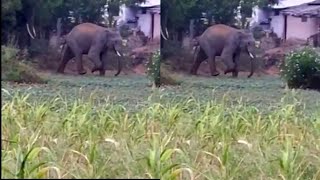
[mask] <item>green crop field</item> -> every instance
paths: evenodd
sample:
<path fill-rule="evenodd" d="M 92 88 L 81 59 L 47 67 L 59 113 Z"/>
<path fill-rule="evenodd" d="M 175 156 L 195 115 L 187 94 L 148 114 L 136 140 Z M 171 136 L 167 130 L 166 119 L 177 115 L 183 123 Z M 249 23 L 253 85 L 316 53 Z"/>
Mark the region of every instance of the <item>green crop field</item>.
<path fill-rule="evenodd" d="M 2 173 L 1 178 L 152 178 L 171 179 L 192 179 L 196 180 L 209 179 L 320 179 L 320 93 L 315 91 L 287 90 L 281 80 L 276 77 L 231 78 L 222 76 L 214 78 L 196 77 L 183 77 L 181 86 L 171 86 L 154 89 L 150 87 L 148 79 L 142 76 L 125 76 L 113 77 L 52 75 L 48 84 L 37 85 L 15 84 L 2 81 Z"/>

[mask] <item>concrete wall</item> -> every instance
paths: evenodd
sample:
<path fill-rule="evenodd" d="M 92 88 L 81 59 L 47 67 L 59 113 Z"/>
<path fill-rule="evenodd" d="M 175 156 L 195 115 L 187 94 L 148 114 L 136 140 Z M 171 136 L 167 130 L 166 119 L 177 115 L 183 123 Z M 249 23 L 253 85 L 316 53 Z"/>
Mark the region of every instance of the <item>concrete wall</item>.
<path fill-rule="evenodd" d="M 269 16 L 269 13 L 264 10 L 259 8 L 256 5 L 254 8 L 253 6 L 252 19 L 252 23 L 256 23 L 258 24 L 262 22 L 267 20 Z"/>
<path fill-rule="evenodd" d="M 155 14 L 154 17 L 154 33 L 153 31 L 154 37 L 152 38 L 160 38 L 161 21 L 161 15 L 159 14 Z"/>
<path fill-rule="evenodd" d="M 280 38 L 284 38 L 284 16 L 280 15 L 276 15 L 278 16 L 272 16 L 271 19 L 272 17 L 271 24 L 271 29 L 273 29 L 273 32 L 277 34 L 276 35 Z"/>
<path fill-rule="evenodd" d="M 140 28 L 140 29 L 147 37 L 151 37 L 151 14 L 147 14 L 149 13 L 145 14 L 138 14 L 137 16 L 139 17 L 138 24 L 138 28 Z"/>
<path fill-rule="evenodd" d="M 290 38 L 297 38 L 307 40 L 307 38 L 316 33 L 317 33 L 317 25 L 316 18 L 308 18 L 306 22 L 302 22 L 301 18 L 299 17 L 288 16 L 287 23 L 288 23 L 287 28 L 287 39 Z"/>

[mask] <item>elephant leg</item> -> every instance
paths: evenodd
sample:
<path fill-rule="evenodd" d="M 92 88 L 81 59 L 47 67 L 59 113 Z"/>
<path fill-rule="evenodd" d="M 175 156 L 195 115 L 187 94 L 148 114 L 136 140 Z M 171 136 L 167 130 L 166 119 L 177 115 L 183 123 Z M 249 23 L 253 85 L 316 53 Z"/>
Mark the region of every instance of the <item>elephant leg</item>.
<path fill-rule="evenodd" d="M 198 52 L 194 62 L 191 69 L 190 74 L 195 75 L 197 74 L 197 71 L 200 65 L 207 57 L 203 49 L 200 46 L 200 48 L 199 52 Z"/>
<path fill-rule="evenodd" d="M 210 67 L 211 76 L 218 76 L 220 73 L 217 71 L 216 66 L 215 59 L 215 55 L 210 55 L 210 57 L 208 59 Z"/>
<path fill-rule="evenodd" d="M 232 77 L 238 77 L 238 75 L 239 69 L 238 69 L 240 57 L 240 53 L 235 53 L 233 56 L 234 67 L 234 71 L 232 73 Z"/>
<path fill-rule="evenodd" d="M 82 58 L 82 54 L 79 53 L 75 55 L 77 63 L 77 66 L 78 74 L 82 75 L 86 74 L 86 70 L 84 70 L 83 65 Z"/>
<path fill-rule="evenodd" d="M 63 52 L 59 66 L 57 70 L 58 73 L 64 73 L 64 70 L 69 60 L 73 58 L 74 56 L 74 54 L 69 46 L 65 45 L 65 47 L 63 51 Z"/>
<path fill-rule="evenodd" d="M 91 48 L 89 51 L 88 56 L 90 60 L 94 63 L 94 66 L 91 71 L 93 74 L 96 71 L 101 69 L 102 67 L 102 63 L 100 58 L 100 54 L 102 54 L 94 49 L 96 48 Z"/>
<path fill-rule="evenodd" d="M 235 66 L 234 59 L 233 57 L 234 53 L 228 52 L 227 53 L 224 49 L 224 52 L 223 52 L 221 57 L 226 66 L 226 68 L 224 72 L 224 74 L 231 73 L 229 72 L 234 72 Z"/>
<path fill-rule="evenodd" d="M 106 51 L 105 53 L 101 53 L 100 55 L 101 63 L 101 67 L 99 73 L 100 71 L 100 76 L 104 76 L 105 74 L 105 61 L 103 57 L 107 58 L 106 57 Z"/>
<path fill-rule="evenodd" d="M 215 48 L 210 45 L 209 42 L 207 42 L 203 44 L 202 45 L 204 49 L 205 54 L 207 55 L 210 69 L 211 76 L 218 76 L 220 73 L 217 71 L 216 66 L 215 60 L 216 52 Z"/>
<path fill-rule="evenodd" d="M 82 53 L 81 48 L 78 47 L 76 43 L 77 42 L 72 41 L 71 43 L 70 41 L 70 46 L 69 46 L 75 56 L 77 65 L 77 68 L 78 74 L 82 75 L 86 74 L 86 72 L 83 67 L 82 58 Z"/>

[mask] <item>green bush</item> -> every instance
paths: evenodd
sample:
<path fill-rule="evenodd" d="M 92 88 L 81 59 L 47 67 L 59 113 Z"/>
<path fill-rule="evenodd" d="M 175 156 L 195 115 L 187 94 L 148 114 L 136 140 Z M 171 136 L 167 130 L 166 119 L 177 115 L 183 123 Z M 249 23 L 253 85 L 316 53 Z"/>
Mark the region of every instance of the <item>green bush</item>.
<path fill-rule="evenodd" d="M 129 37 L 132 33 L 132 31 L 131 31 L 129 26 L 125 24 L 125 25 L 120 26 L 119 31 L 121 36 L 125 38 Z"/>
<path fill-rule="evenodd" d="M 153 55 L 150 61 L 148 62 L 147 67 L 147 73 L 149 77 L 152 81 L 154 86 L 159 87 L 161 86 L 159 85 L 179 85 L 180 83 L 173 77 L 169 71 L 164 65 L 164 64 L 160 62 L 161 60 L 160 50 L 157 50 Z"/>
<path fill-rule="evenodd" d="M 35 74 L 35 69 L 33 68 L 21 61 L 17 60 L 17 55 L 19 51 L 17 49 L 4 46 L 2 46 L 1 49 L 1 67 L 2 65 L 1 74 L 1 80 L 7 81 L 11 81 L 19 83 L 45 83 L 48 81 L 47 80 L 41 77 L 36 73 Z"/>
<path fill-rule="evenodd" d="M 163 43 L 163 48 L 161 48 L 161 55 L 163 60 L 166 60 L 167 58 L 175 56 L 179 56 L 181 53 L 182 52 L 181 43 L 177 41 L 171 40 L 170 40 L 163 41 L 164 45 Z"/>
<path fill-rule="evenodd" d="M 28 53 L 29 53 L 31 57 L 36 57 L 34 56 L 46 54 L 48 53 L 48 47 L 49 41 L 45 39 L 33 39 L 35 40 L 31 40 L 31 44 L 29 48 L 28 49 Z"/>
<path fill-rule="evenodd" d="M 147 66 L 147 74 L 149 77 L 153 82 L 153 83 L 156 87 L 160 87 L 160 50 L 157 50 L 152 56 L 150 60 L 148 61 Z"/>
<path fill-rule="evenodd" d="M 320 56 L 314 48 L 307 47 L 303 48 L 303 49 L 291 52 L 286 56 L 285 60 L 280 67 L 281 75 L 286 82 L 289 88 L 316 89 L 320 90 Z"/>
<path fill-rule="evenodd" d="M 160 72 L 160 79 L 161 85 L 180 85 L 181 83 L 181 81 L 178 81 L 175 77 L 170 71 L 168 67 L 163 63 L 161 63 Z"/>

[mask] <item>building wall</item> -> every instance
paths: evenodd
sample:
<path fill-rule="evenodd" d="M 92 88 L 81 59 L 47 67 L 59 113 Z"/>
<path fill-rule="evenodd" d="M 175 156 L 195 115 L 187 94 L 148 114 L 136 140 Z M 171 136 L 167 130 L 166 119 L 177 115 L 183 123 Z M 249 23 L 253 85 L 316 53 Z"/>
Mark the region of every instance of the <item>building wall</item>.
<path fill-rule="evenodd" d="M 254 8 L 253 6 L 252 17 L 252 23 L 256 23 L 258 24 L 262 22 L 262 21 L 266 21 L 267 20 L 269 15 L 268 12 L 264 11 L 266 10 L 261 9 L 256 6 Z"/>
<path fill-rule="evenodd" d="M 317 25 L 316 18 L 308 18 L 306 22 L 302 22 L 300 17 L 298 17 L 288 16 L 287 23 L 288 23 L 287 28 L 287 39 L 290 38 L 296 38 L 308 40 L 306 39 L 317 32 Z"/>
<path fill-rule="evenodd" d="M 272 17 L 271 24 L 271 29 L 273 29 L 273 32 L 277 34 L 276 35 L 280 38 L 284 38 L 284 16 L 280 15 L 276 15 L 278 16 L 272 16 L 271 19 Z"/>
<path fill-rule="evenodd" d="M 133 9 L 128 7 L 127 8 L 124 4 L 119 7 L 119 14 L 118 18 L 119 17 L 117 21 L 117 25 L 120 26 L 124 24 L 129 20 L 131 20 L 135 19 L 136 11 Z"/>
<path fill-rule="evenodd" d="M 151 37 L 151 14 L 147 14 L 149 13 L 145 14 L 138 14 L 139 19 L 138 22 L 138 26 L 143 33 L 148 37 Z"/>
<path fill-rule="evenodd" d="M 160 38 L 161 21 L 161 15 L 159 14 L 155 14 L 154 17 L 154 37 L 152 38 Z"/>

